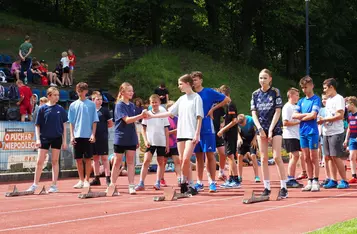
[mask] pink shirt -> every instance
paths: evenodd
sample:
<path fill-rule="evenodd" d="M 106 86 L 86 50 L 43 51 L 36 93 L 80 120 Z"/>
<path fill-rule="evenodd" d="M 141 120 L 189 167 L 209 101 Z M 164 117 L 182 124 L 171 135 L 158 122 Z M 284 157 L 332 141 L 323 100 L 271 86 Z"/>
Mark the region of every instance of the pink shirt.
<path fill-rule="evenodd" d="M 13 64 L 12 62 L 11 72 L 12 76 L 14 74 L 16 70 L 21 70 L 21 65 L 15 62 Z"/>

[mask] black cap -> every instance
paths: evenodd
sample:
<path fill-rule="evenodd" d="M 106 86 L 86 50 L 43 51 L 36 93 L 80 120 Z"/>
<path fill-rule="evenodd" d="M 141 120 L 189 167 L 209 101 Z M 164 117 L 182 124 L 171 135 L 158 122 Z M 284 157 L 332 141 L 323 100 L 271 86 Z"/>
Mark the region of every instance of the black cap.
<path fill-rule="evenodd" d="M 40 63 L 45 63 L 45 60 L 40 60 Z"/>

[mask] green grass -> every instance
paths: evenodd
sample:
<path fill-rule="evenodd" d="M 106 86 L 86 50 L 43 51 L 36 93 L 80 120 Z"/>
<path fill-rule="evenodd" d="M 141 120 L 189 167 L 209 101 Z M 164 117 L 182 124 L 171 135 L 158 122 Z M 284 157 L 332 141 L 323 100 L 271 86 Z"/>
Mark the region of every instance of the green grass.
<path fill-rule="evenodd" d="M 177 86 L 177 79 L 183 74 L 198 70 L 204 73 L 204 81 L 203 85 L 206 87 L 219 87 L 224 84 L 230 86 L 232 91 L 231 97 L 236 104 L 239 112 L 245 113 L 249 113 L 251 95 L 253 91 L 259 88 L 258 79 L 259 70 L 253 68 L 239 63 L 230 61 L 220 62 L 215 62 L 210 56 L 204 55 L 198 52 L 192 52 L 182 49 L 178 49 L 172 50 L 164 48 L 158 48 L 153 50 L 138 60 L 132 63 L 117 74 L 112 83 L 114 87 L 118 87 L 122 82 L 127 81 L 133 84 L 136 95 L 146 99 L 153 93 L 154 88 L 158 86 L 162 80 L 166 82 L 166 85 L 169 90 L 171 99 L 177 99 L 181 94 Z M 283 99 L 286 100 L 286 92 L 289 87 L 296 85 L 283 77 L 273 76 L 273 86 L 279 88 Z M 117 89 L 112 91 L 117 93 Z"/>
<path fill-rule="evenodd" d="M 320 229 L 316 231 L 310 232 L 310 234 L 332 234 L 330 233 L 337 234 L 353 234 L 357 233 L 357 219 L 353 219 L 348 221 L 336 224 Z"/>
<path fill-rule="evenodd" d="M 34 47 L 32 57 L 35 57 L 40 60 L 43 59 L 47 61 L 50 70 L 54 70 L 56 64 L 61 58 L 61 53 L 70 48 L 74 50 L 77 57 L 77 69 L 75 72 L 76 81 L 85 80 L 88 75 L 100 67 L 117 52 L 117 44 L 113 41 L 104 38 L 100 36 L 92 35 L 67 29 L 60 25 L 43 23 L 19 17 L 4 13 L 0 13 L 0 54 L 8 54 L 16 58 L 18 54 L 18 49 L 23 40 L 25 35 L 31 35 L 31 42 Z"/>

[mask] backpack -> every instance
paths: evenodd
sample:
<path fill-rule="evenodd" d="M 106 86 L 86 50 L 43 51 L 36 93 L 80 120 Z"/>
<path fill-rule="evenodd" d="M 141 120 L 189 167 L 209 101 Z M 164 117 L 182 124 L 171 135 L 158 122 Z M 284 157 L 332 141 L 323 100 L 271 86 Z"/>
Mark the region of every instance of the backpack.
<path fill-rule="evenodd" d="M 48 78 L 46 76 L 42 76 L 41 79 L 41 85 L 44 86 L 48 86 Z"/>
<path fill-rule="evenodd" d="M 21 117 L 19 108 L 17 107 L 12 107 L 7 109 L 6 120 L 13 121 L 19 121 Z"/>
<path fill-rule="evenodd" d="M 3 70 L 0 70 L 0 82 L 6 82 L 6 75 Z"/>
<path fill-rule="evenodd" d="M 0 99 L 2 99 L 6 97 L 5 93 L 5 89 L 1 84 L 0 87 Z"/>
<path fill-rule="evenodd" d="M 18 87 L 15 85 L 11 85 L 9 88 L 8 94 L 8 98 L 11 99 L 19 99 L 19 95 L 20 97 Z"/>

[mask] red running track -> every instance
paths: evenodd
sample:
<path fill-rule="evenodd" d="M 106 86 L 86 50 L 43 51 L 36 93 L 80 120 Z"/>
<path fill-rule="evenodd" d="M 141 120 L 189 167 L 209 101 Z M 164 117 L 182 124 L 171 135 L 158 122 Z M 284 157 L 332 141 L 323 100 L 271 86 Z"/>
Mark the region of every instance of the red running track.
<path fill-rule="evenodd" d="M 76 197 L 80 191 L 71 188 L 77 181 L 73 179 L 59 181 L 60 192 L 56 194 L 27 196 L 7 198 L 3 196 L 7 188 L 6 184 L 0 185 L 0 232 L 7 233 L 66 233 L 92 233 L 98 231 L 123 231 L 127 233 L 246 233 L 302 233 L 318 229 L 339 222 L 357 217 L 357 185 L 352 185 L 350 189 L 344 190 L 332 189 L 314 193 L 309 192 L 304 193 L 297 189 L 289 189 L 289 198 L 279 201 L 272 201 L 247 205 L 242 203 L 242 196 L 245 188 L 252 188 L 261 192 L 264 185 L 253 183 L 252 168 L 244 168 L 244 184 L 241 189 L 218 189 L 217 193 L 211 194 L 206 191 L 188 199 L 181 199 L 177 201 L 153 202 L 153 196 L 161 193 L 158 191 L 154 191 L 151 186 L 155 179 L 154 173 L 149 175 L 146 182 L 147 190 L 134 195 L 128 195 L 126 177 L 120 177 L 118 183 L 121 196 L 113 197 L 106 197 L 80 200 Z M 168 184 L 176 185 L 176 178 L 172 172 L 165 175 Z M 275 167 L 270 167 L 273 180 L 273 187 L 279 187 Z M 31 182 L 17 184 L 20 189 L 26 189 L 30 186 Z M 50 186 L 50 182 L 45 180 L 44 185 Z M 93 190 L 105 190 L 103 186 Z"/>

